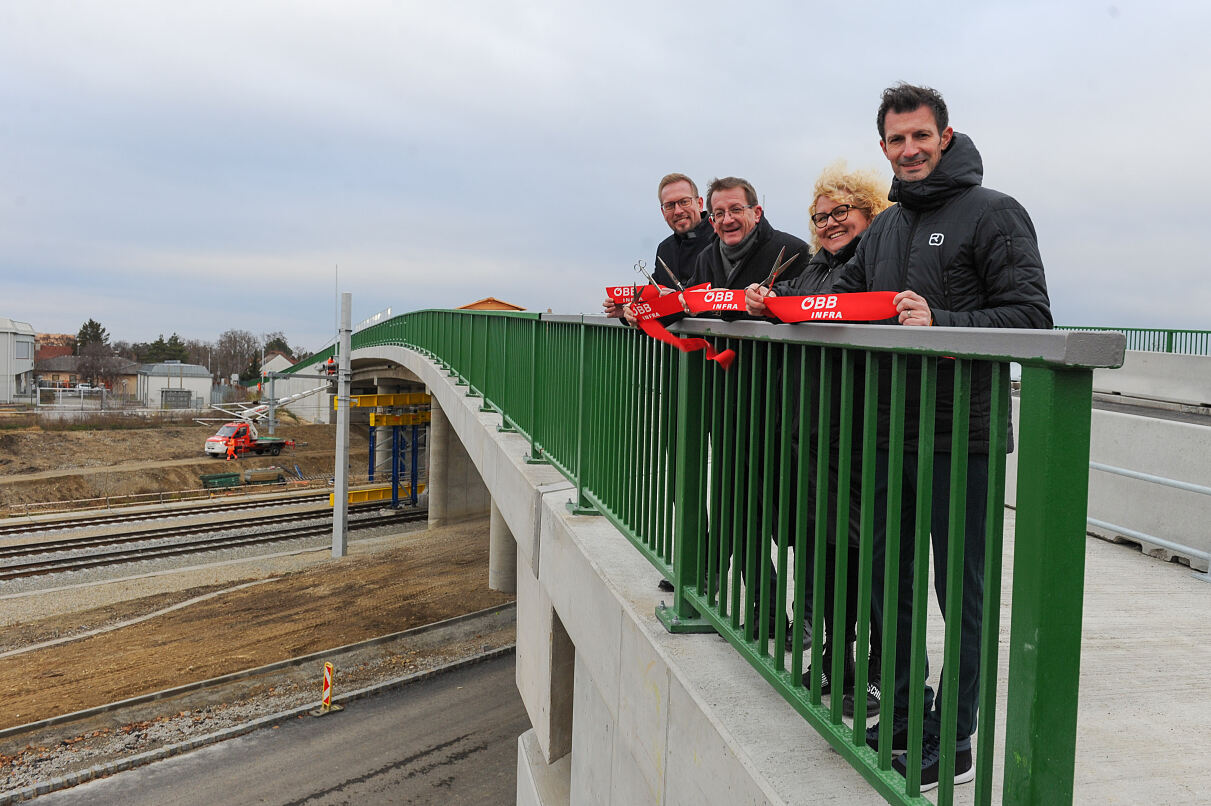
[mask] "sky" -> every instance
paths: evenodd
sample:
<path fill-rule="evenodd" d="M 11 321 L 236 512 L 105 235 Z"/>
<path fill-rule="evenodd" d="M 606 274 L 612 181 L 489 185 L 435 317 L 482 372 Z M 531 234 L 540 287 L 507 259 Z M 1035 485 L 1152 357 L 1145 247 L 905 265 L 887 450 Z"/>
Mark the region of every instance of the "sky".
<path fill-rule="evenodd" d="M 116 340 L 151 341 L 161 334 L 212 341 L 226 329 L 284 333 L 292 345 L 316 351 L 336 333 L 337 290 L 352 294 L 354 322 L 379 312 L 455 307 L 491 295 L 537 311 L 597 312 L 606 286 L 633 281 L 636 260 L 652 263 L 656 244 L 670 233 L 658 209 L 656 184 L 666 172 L 687 172 L 703 187 L 715 176 L 740 175 L 754 183 L 771 224 L 807 239 L 811 187 L 821 169 L 837 159 L 890 176 L 873 121 L 882 89 L 901 80 L 935 87 L 945 95 L 954 128 L 969 135 L 983 155 L 986 185 L 1018 198 L 1036 223 L 1056 324 L 1208 329 L 1211 295 L 1202 194 L 1211 186 L 1211 168 L 1200 147 L 1209 125 L 1211 4 L 1200 2 L 937 2 L 613 3 L 347 0 L 341 1 L 0 0 L 0 316 L 28 322 L 39 332 L 76 332 L 87 318 L 99 320 Z"/>

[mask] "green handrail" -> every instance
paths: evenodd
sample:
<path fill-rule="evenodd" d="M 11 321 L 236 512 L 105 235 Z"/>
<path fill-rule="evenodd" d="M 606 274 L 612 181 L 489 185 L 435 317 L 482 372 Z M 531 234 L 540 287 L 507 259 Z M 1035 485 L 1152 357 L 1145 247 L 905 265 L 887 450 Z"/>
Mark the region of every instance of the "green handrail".
<path fill-rule="evenodd" d="M 672 604 L 660 616 L 674 631 L 717 630 L 891 804 L 928 804 L 919 789 L 923 698 L 910 697 L 908 779 L 891 769 L 891 695 L 871 716 L 858 696 L 853 721 L 845 722 L 840 697 L 822 698 L 823 637 L 827 628 L 843 635 L 850 560 L 842 549 L 827 568 L 828 542 L 848 547 L 854 518 L 857 532 L 857 684 L 866 683 L 868 656 L 881 654 L 885 670 L 905 661 L 912 692 L 923 689 L 931 496 L 934 474 L 949 480 L 949 531 L 961 533 L 969 494 L 985 499 L 987 515 L 978 526 L 984 578 L 975 803 L 992 802 L 992 761 L 999 751 L 1005 759 L 1003 804 L 1070 804 L 1073 780 L 1092 370 L 1121 365 L 1126 337 L 1118 333 L 815 325 L 790 326 L 688 321 L 674 329 L 707 337 L 738 354 L 730 372 L 600 317 L 418 310 L 354 334 L 353 347 L 392 344 L 418 351 L 449 371 L 531 443 L 532 457 L 550 462 L 576 485 L 576 508 L 603 514 L 675 587 Z M 1006 442 L 1010 362 L 1022 363 L 1020 453 L 1005 747 L 994 746 Z M 964 540 L 949 541 L 940 766 L 952 766 L 956 751 L 957 676 Z M 987 465 L 987 485 L 974 490 L 965 482 L 972 457 Z M 977 398 L 990 406 L 987 431 L 968 425 Z M 825 583 L 835 579 L 833 623 L 825 625 Z M 866 728 L 879 717 L 880 753 L 866 747 Z M 935 433 L 935 411 L 953 413 L 949 431 Z M 944 775 L 937 802 L 953 803 L 953 783 Z M 844 676 L 839 652 L 828 672 L 834 681 Z M 909 505 L 917 514 L 902 532 L 901 515 Z M 897 570 L 911 551 L 913 574 Z M 871 626 L 879 622 L 883 636 L 872 645 Z M 899 613 L 902 592 L 911 609 Z M 812 673 L 803 679 L 805 652 Z"/>
<path fill-rule="evenodd" d="M 1148 328 L 1099 327 L 1056 326 L 1056 330 L 1093 331 L 1110 331 L 1122 333 L 1126 336 L 1126 350 L 1163 352 L 1196 355 L 1211 355 L 1211 331 L 1198 330 Z"/>

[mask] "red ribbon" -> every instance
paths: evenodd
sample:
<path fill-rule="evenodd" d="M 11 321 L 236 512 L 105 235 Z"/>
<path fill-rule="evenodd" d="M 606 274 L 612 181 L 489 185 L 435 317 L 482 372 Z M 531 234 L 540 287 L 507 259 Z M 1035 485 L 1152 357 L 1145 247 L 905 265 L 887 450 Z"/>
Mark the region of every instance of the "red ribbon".
<path fill-rule="evenodd" d="M 876 321 L 896 317 L 898 313 L 892 301 L 895 296 L 895 291 L 848 293 L 803 296 L 770 296 L 763 299 L 769 313 L 784 323 L 792 323 L 822 321 Z"/>
<path fill-rule="evenodd" d="M 631 312 L 637 321 L 645 321 L 683 312 L 680 296 L 676 293 L 671 293 L 661 296 L 655 296 L 644 299 L 641 293 L 643 301 L 631 304 Z"/>
<path fill-rule="evenodd" d="M 705 351 L 706 360 L 716 361 L 725 371 L 729 368 L 735 359 L 735 354 L 733 350 L 729 349 L 719 352 L 705 339 L 698 337 L 678 337 L 669 332 L 666 327 L 655 318 L 638 319 L 638 326 L 646 334 L 681 351 L 686 353 L 701 349 Z"/>
<path fill-rule="evenodd" d="M 683 296 L 692 314 L 696 314 L 723 311 L 745 312 L 745 290 L 739 289 L 710 288 L 709 286 L 687 289 Z"/>
<path fill-rule="evenodd" d="M 632 285 L 607 287 L 606 291 L 607 297 L 615 303 L 620 305 L 627 304 L 633 301 L 633 296 L 636 286 Z M 639 298 L 643 301 L 653 299 L 662 294 L 671 290 L 664 287 L 647 284 L 640 287 Z"/>

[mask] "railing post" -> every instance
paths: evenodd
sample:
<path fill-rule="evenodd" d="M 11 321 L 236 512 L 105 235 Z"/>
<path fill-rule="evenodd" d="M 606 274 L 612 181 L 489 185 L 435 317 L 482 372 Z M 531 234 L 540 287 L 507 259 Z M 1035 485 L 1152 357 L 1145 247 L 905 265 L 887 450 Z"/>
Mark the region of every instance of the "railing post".
<path fill-rule="evenodd" d="M 698 558 L 705 532 L 706 503 L 700 470 L 705 460 L 706 431 L 705 427 L 706 413 L 703 398 L 704 361 L 698 353 L 679 353 L 676 420 L 672 425 L 676 435 L 676 464 L 673 507 L 675 515 L 674 538 L 673 583 L 675 587 L 673 607 L 666 607 L 663 602 L 656 608 L 656 615 L 670 632 L 714 632 L 714 627 L 702 618 L 689 602 L 687 593 L 697 590 Z"/>
<path fill-rule="evenodd" d="M 578 357 L 579 378 L 576 411 L 576 442 L 574 471 L 576 482 L 576 500 L 568 503 L 568 509 L 575 514 L 590 515 L 600 514 L 597 510 L 584 496 L 586 463 L 584 459 L 584 447 L 589 423 L 587 399 L 587 379 L 589 372 L 586 344 L 588 328 L 584 323 L 583 318 L 579 326 L 578 347 Z"/>
<path fill-rule="evenodd" d="M 1091 414 L 1092 371 L 1024 367 L 1022 375 L 1021 418 L 1021 453 L 1019 461 L 1006 728 L 1003 803 L 1007 806 L 1034 804 L 1061 806 L 1072 803 L 1080 662 Z"/>
<path fill-rule="evenodd" d="M 531 328 L 530 353 L 531 381 L 529 391 L 529 424 L 530 450 L 524 459 L 527 464 L 545 464 L 547 460 L 543 457 L 538 438 L 539 417 L 537 409 L 538 401 L 538 390 L 544 383 L 540 371 L 538 348 L 538 331 L 545 326 L 540 318 L 534 321 Z"/>

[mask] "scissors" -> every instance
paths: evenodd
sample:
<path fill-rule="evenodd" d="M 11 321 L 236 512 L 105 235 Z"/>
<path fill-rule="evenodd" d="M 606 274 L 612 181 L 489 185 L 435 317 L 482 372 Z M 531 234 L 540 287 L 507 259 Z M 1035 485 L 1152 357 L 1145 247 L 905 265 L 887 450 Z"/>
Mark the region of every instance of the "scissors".
<path fill-rule="evenodd" d="M 679 291 L 684 292 L 685 290 L 681 283 L 663 259 L 657 256 L 658 261 L 672 280 Z"/>
<path fill-rule="evenodd" d="M 779 252 L 774 264 L 769 275 L 762 284 L 765 288 L 772 288 L 772 285 L 780 273 L 784 270 L 798 258 L 800 253 L 797 253 L 783 263 L 783 258 L 785 251 L 785 246 Z"/>
<path fill-rule="evenodd" d="M 648 281 L 649 284 L 658 285 L 654 279 L 646 270 L 646 263 L 642 260 L 638 260 L 634 266 L 634 270 L 638 273 L 642 274 Z"/>

